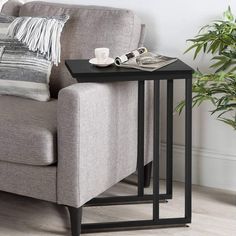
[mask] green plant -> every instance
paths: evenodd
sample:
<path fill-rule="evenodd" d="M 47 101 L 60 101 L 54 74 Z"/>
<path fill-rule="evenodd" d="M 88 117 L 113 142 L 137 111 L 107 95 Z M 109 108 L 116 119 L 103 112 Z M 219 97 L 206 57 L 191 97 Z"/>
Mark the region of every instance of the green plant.
<path fill-rule="evenodd" d="M 211 112 L 211 114 L 218 114 L 217 118 L 236 129 L 236 52 L 236 23 L 235 18 L 231 11 L 230 6 L 224 14 L 224 19 L 215 21 L 209 25 L 204 26 L 200 31 L 198 35 L 193 39 L 187 40 L 193 44 L 187 49 L 185 53 L 195 49 L 194 55 L 194 59 L 202 52 L 210 55 L 211 53 L 213 64 L 209 67 L 215 69 L 215 72 L 210 74 L 204 74 L 198 71 L 194 74 L 196 79 L 193 84 L 193 106 L 200 106 L 203 102 L 208 101 L 213 104 L 214 108 Z M 177 106 L 176 110 L 181 113 L 185 105 L 184 100 Z"/>

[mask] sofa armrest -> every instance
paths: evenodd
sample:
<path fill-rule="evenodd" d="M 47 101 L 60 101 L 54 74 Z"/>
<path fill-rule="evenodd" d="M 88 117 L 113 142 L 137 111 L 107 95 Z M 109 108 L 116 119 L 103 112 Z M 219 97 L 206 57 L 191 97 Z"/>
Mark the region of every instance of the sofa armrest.
<path fill-rule="evenodd" d="M 75 84 L 61 90 L 59 94 L 58 103 L 58 188 L 58 203 L 61 204 L 75 207 L 79 207 L 93 198 L 97 196 L 124 178 L 136 171 L 137 161 L 137 101 L 138 89 L 137 82 L 122 82 L 120 83 L 114 83 L 98 84 L 94 83 L 86 84 Z"/>

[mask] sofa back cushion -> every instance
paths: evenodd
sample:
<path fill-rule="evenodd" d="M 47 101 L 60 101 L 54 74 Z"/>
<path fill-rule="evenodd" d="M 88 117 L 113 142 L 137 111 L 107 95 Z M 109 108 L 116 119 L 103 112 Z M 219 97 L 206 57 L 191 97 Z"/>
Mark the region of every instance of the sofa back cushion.
<path fill-rule="evenodd" d="M 142 26 L 140 20 L 132 11 L 105 7 L 72 5 L 44 2 L 29 2 L 20 7 L 19 16 L 47 16 L 67 14 L 71 16 L 64 29 L 61 40 L 62 46 L 62 57 L 61 59 L 62 63 L 57 67 L 54 66 L 51 77 L 51 93 L 53 97 L 56 97 L 60 89 L 76 82 L 70 78 L 71 77 L 64 64 L 64 59 L 86 59 L 94 57 L 94 49 L 98 47 L 106 47 L 110 48 L 111 56 L 113 57 L 119 55 L 136 48 L 140 45 L 140 39 L 142 35 Z"/>
<path fill-rule="evenodd" d="M 2 12 L 7 15 L 11 16 L 15 16 L 15 17 L 19 16 L 19 12 L 20 8 L 23 4 L 17 0 L 8 0 L 2 7 L 1 13 Z"/>

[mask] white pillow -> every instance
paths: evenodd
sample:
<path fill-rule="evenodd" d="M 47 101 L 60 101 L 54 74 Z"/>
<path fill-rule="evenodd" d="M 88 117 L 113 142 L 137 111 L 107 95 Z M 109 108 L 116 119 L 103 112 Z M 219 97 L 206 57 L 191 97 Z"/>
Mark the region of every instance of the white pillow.
<path fill-rule="evenodd" d="M 0 35 L 6 35 L 8 30 L 8 28 L 10 24 L 11 23 L 0 23 Z"/>
<path fill-rule="evenodd" d="M 69 18 L 69 16 L 56 16 L 51 18 L 29 17 L 19 17 L 15 18 L 4 15 L 0 13 L 0 91 L 0 95 L 6 95 L 17 96 L 42 101 L 46 101 L 50 100 L 49 84 L 49 80 L 53 63 L 59 63 L 60 59 L 60 36 L 65 23 Z M 43 48 L 48 48 L 48 50 L 42 51 L 39 46 Z M 50 45 L 52 41 L 54 44 Z"/>

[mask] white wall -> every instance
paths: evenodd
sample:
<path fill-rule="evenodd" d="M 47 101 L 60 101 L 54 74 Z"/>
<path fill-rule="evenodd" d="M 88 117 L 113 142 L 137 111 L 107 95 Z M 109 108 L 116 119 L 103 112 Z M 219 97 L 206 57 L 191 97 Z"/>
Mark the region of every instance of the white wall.
<path fill-rule="evenodd" d="M 161 53 L 178 57 L 195 68 L 199 68 L 206 72 L 209 63 L 206 57 L 201 57 L 197 60 L 193 62 L 191 54 L 182 55 L 186 48 L 186 39 L 193 37 L 198 31 L 200 27 L 214 19 L 221 17 L 221 13 L 230 5 L 236 14 L 236 0 L 200 0 L 196 1 L 182 0 L 175 1 L 171 0 L 99 0 L 68 0 L 70 1 L 49 0 L 52 2 L 59 2 L 90 5 L 103 5 L 130 9 L 136 12 L 147 26 L 147 33 L 146 46 L 150 49 L 155 50 Z M 199 109 L 195 109 L 193 115 L 193 142 L 194 174 L 193 179 L 194 183 L 226 189 L 236 190 L 236 158 L 235 131 L 214 119 L 209 114 L 210 107 L 206 105 Z M 175 137 L 174 141 L 176 146 L 174 150 L 177 169 L 175 173 L 176 179 L 182 180 L 183 169 L 180 165 L 183 160 L 182 158 L 184 134 L 183 129 L 184 125 L 182 116 L 175 115 Z M 175 101 L 177 102 L 181 99 L 183 92 L 183 83 L 176 84 Z M 165 137 L 164 130 L 163 128 L 162 136 L 163 144 Z M 162 127 L 164 127 L 165 115 L 162 118 L 163 123 Z M 165 96 L 163 92 L 163 105 L 165 100 Z M 163 145 L 163 154 L 165 151 L 165 146 Z"/>

